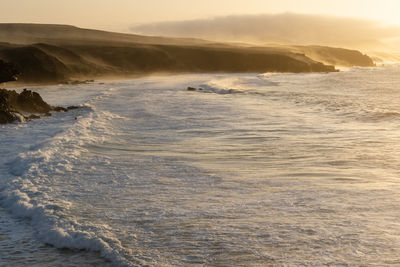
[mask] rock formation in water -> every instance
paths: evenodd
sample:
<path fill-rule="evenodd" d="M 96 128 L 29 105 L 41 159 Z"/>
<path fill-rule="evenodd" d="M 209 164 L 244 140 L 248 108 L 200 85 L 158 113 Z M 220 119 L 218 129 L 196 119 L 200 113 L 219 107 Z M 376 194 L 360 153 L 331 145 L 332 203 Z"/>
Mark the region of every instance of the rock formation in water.
<path fill-rule="evenodd" d="M 70 109 L 74 109 L 78 107 L 73 106 L 66 108 L 56 106 L 52 106 L 45 102 L 39 94 L 30 90 L 24 89 L 22 93 L 18 93 L 14 90 L 0 89 L 0 124 L 10 123 L 16 121 L 28 121 L 34 119 L 41 118 L 36 114 L 41 114 L 47 116 L 51 115 L 50 111 L 66 111 Z"/>
<path fill-rule="evenodd" d="M 16 121 L 28 121 L 28 120 L 40 118 L 39 114 L 44 114 L 46 117 L 51 115 L 50 111 L 64 111 L 79 108 L 75 106 L 71 106 L 67 108 L 56 106 L 52 106 L 45 102 L 39 94 L 25 89 L 20 93 L 18 93 L 14 90 L 0 89 L 0 124 L 10 123 Z M 15 65 L 0 60 L 0 83 L 16 81 L 20 72 L 13 66 Z"/>

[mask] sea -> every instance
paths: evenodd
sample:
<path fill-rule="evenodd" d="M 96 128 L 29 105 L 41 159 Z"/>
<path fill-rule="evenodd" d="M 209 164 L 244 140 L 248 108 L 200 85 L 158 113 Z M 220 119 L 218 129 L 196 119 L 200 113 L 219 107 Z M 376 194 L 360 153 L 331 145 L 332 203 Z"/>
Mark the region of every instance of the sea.
<path fill-rule="evenodd" d="M 79 109 L 55 113 L 51 117 L 0 126 L 0 266 L 400 266 L 400 64 L 366 68 L 348 68 L 336 73 L 280 74 L 273 73 L 227 74 L 193 74 L 145 77 L 128 80 L 96 81 L 88 84 L 72 85 L 32 86 L 27 88 L 39 92 L 45 101 L 53 105 L 79 105 Z M 191 92 L 187 87 L 198 89 Z"/>

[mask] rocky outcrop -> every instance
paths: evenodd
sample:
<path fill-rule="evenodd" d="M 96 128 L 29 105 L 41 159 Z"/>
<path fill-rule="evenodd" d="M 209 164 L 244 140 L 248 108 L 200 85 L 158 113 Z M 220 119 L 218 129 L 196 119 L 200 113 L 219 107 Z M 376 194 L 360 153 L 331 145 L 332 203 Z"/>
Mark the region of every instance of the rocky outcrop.
<path fill-rule="evenodd" d="M 322 63 L 336 66 L 351 67 L 371 67 L 375 66 L 373 60 L 367 55 L 361 53 L 360 51 L 348 49 L 323 46 L 317 46 L 296 46 L 292 47 L 292 52 L 304 53 L 308 57 L 314 60 Z"/>
<path fill-rule="evenodd" d="M 19 73 L 19 72 L 12 64 L 4 62 L 3 60 L 0 60 L 0 83 L 8 82 L 11 81 L 15 81 L 17 80 L 17 76 Z"/>
<path fill-rule="evenodd" d="M 40 118 L 39 114 L 47 116 L 51 115 L 50 111 L 55 111 L 59 112 L 77 108 L 76 106 L 72 106 L 67 108 L 52 106 L 45 102 L 39 94 L 30 90 L 25 89 L 20 93 L 18 93 L 14 90 L 0 89 L 0 124 L 10 123 L 16 121 L 28 121 L 32 119 Z"/>
<path fill-rule="evenodd" d="M 15 121 L 27 121 L 40 118 L 39 114 L 42 114 L 46 116 L 51 116 L 50 111 L 64 112 L 70 109 L 75 109 L 79 107 L 73 106 L 66 108 L 56 106 L 52 106 L 45 102 L 38 93 L 25 89 L 20 93 L 18 93 L 14 90 L 0 89 L 0 124 L 11 123 Z M 17 76 L 21 73 L 11 64 L 0 60 L 0 83 L 8 82 L 17 80 Z"/>

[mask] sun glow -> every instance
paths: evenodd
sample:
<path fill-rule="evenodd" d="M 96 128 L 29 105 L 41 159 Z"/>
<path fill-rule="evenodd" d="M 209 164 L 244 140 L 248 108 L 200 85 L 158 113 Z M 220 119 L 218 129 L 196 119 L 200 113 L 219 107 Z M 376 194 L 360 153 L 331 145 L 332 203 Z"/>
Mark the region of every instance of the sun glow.
<path fill-rule="evenodd" d="M 322 14 L 369 19 L 374 20 L 388 24 L 400 26 L 400 17 L 397 12 L 400 8 L 400 1 L 394 0 L 338 0 L 334 1 L 318 0 L 306 0 L 302 1 L 290 0 L 273 1 L 269 0 L 222 0 L 216 1 L 212 0 L 194 1 L 172 0 L 167 1 L 161 0 L 117 0 L 113 1 L 103 0 L 88 0 L 84 1 L 74 0 L 62 0 L 58 1 L 46 0 L 21 0 L 17 1 L 3 0 L 0 12 L 1 22 L 25 22 L 71 24 L 82 27 L 125 30 L 131 25 L 160 21 L 183 20 L 205 18 L 220 16 L 244 14 L 270 14 L 287 12 L 309 14 Z"/>

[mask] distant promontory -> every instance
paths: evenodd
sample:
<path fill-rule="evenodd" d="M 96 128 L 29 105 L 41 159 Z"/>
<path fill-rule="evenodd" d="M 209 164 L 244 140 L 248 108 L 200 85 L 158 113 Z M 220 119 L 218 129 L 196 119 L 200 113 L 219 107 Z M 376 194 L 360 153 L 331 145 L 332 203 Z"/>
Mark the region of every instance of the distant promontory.
<path fill-rule="evenodd" d="M 74 79 L 90 79 L 107 76 L 126 77 L 130 75 L 141 75 L 157 73 L 227 73 L 266 72 L 335 72 L 334 62 L 350 66 L 373 66 L 374 64 L 370 58 L 355 50 L 337 49 L 322 47 L 256 47 L 241 45 L 215 43 L 197 39 L 152 37 L 84 29 L 71 26 L 61 25 L 26 24 L 0 24 L 0 59 L 14 66 L 20 73 L 19 80 L 28 83 L 51 83 L 62 82 Z"/>

